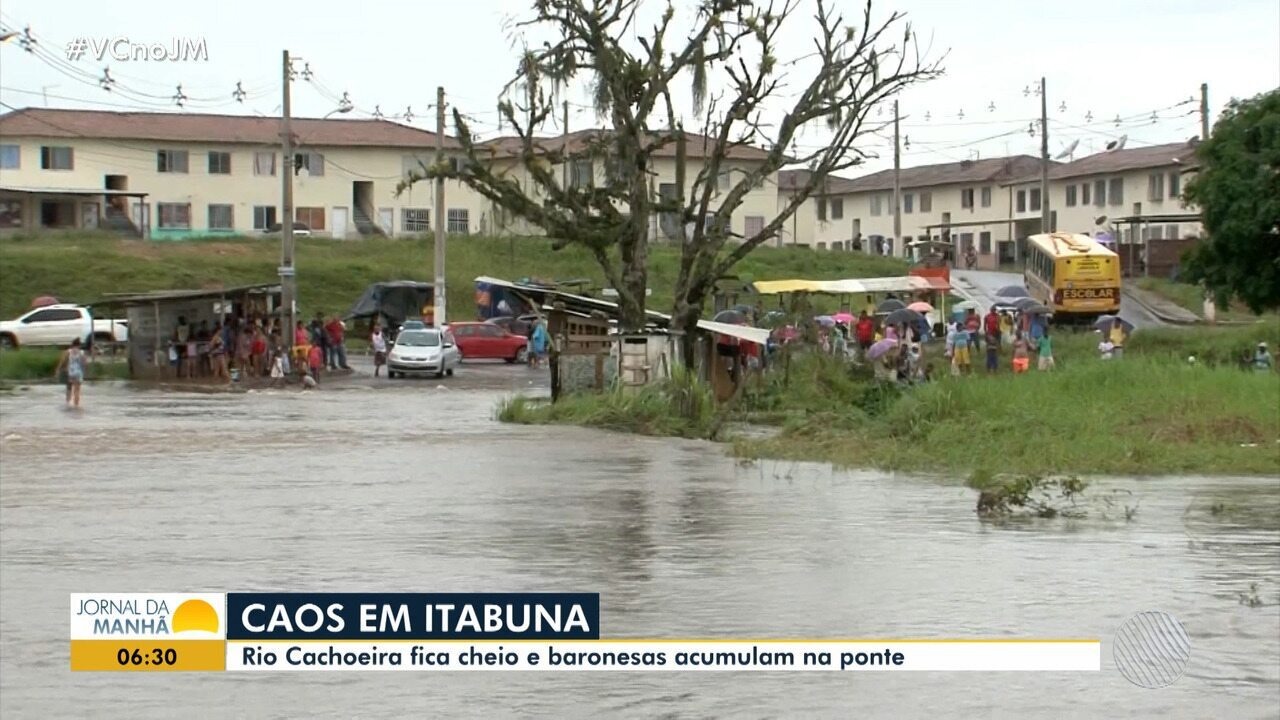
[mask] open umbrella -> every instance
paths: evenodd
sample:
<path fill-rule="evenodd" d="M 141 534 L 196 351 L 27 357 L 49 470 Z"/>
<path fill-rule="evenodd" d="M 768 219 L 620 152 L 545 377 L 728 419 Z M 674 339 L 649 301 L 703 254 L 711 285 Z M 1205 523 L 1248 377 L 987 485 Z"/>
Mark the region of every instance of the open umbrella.
<path fill-rule="evenodd" d="M 58 304 L 59 300 L 55 297 L 47 295 L 35 297 L 30 304 L 32 309 L 51 305 Z"/>
<path fill-rule="evenodd" d="M 1027 307 L 1036 306 L 1041 306 L 1041 303 L 1033 298 L 1029 297 L 1021 297 L 1014 300 L 1012 304 L 1017 310 L 1024 311 Z"/>
<path fill-rule="evenodd" d="M 1022 313 L 1028 315 L 1037 315 L 1052 314 L 1052 308 L 1036 302 L 1027 304 L 1019 308 Z"/>
<path fill-rule="evenodd" d="M 979 303 L 970 300 L 963 301 L 953 306 L 953 312 L 964 313 L 970 310 L 979 310 Z"/>
<path fill-rule="evenodd" d="M 831 317 L 838 323 L 845 324 L 852 324 L 855 320 L 853 315 L 844 311 L 835 314 Z"/>
<path fill-rule="evenodd" d="M 890 298 L 883 301 L 876 306 L 876 314 L 887 314 L 896 310 L 905 308 L 906 304 L 899 300 L 894 298 Z"/>
<path fill-rule="evenodd" d="M 866 355 L 868 359 L 873 360 L 877 359 L 885 354 L 890 350 L 898 345 L 898 340 L 894 338 L 885 338 L 875 343 L 868 348 Z"/>
<path fill-rule="evenodd" d="M 907 306 L 907 309 L 920 313 L 927 313 L 934 310 L 933 306 L 929 303 L 924 301 L 916 301 Z"/>
<path fill-rule="evenodd" d="M 715 322 L 742 325 L 747 324 L 746 316 L 743 313 L 736 310 L 725 310 L 716 314 L 712 319 Z"/>
<path fill-rule="evenodd" d="M 1029 294 L 1025 288 L 1021 286 L 1006 286 L 999 289 L 996 294 L 997 297 L 1010 298 L 1018 298 L 1029 297 Z"/>
<path fill-rule="evenodd" d="M 1094 324 L 1095 329 L 1103 331 L 1108 331 L 1112 328 L 1114 323 L 1118 322 L 1121 324 L 1123 332 L 1127 335 L 1134 331 L 1134 326 L 1129 322 L 1117 316 L 1107 315 L 1103 315 L 1098 317 Z"/>
<path fill-rule="evenodd" d="M 817 323 L 826 327 L 832 327 L 837 323 L 833 317 L 825 315 L 820 316 L 816 316 L 814 319 Z"/>
<path fill-rule="evenodd" d="M 885 317 L 884 322 L 885 326 L 892 326 L 901 325 L 914 326 L 921 322 L 924 318 L 920 313 L 908 308 L 903 308 L 892 312 Z"/>

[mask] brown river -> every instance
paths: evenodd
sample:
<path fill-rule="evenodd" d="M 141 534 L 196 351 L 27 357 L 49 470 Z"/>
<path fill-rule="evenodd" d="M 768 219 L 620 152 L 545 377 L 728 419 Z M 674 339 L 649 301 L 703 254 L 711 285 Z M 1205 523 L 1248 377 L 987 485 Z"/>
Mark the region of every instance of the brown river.
<path fill-rule="evenodd" d="M 974 516 L 975 496 L 955 479 L 834 470 L 822 464 L 739 463 L 713 444 L 610 434 L 588 429 L 509 426 L 493 420 L 496 402 L 513 391 L 542 391 L 524 368 L 469 367 L 450 380 L 239 394 L 168 393 L 111 383 L 86 387 L 83 412 L 63 411 L 59 389 L 43 385 L 0 397 L 0 718 L 431 717 L 962 718 L 1275 718 L 1280 716 L 1280 486 L 1274 478 L 1157 478 L 1100 480 L 1100 486 L 1133 490 L 1137 516 L 990 524 Z M 68 593 L 202 591 L 599 591 L 605 637 L 1097 637 L 1103 640 L 1101 673 L 520 673 L 74 674 L 68 671 Z M 1158 609 L 1180 618 L 1192 642 L 1184 677 L 1163 690 L 1140 689 L 1116 671 L 1110 648 L 1116 630 L 1131 614 Z"/>

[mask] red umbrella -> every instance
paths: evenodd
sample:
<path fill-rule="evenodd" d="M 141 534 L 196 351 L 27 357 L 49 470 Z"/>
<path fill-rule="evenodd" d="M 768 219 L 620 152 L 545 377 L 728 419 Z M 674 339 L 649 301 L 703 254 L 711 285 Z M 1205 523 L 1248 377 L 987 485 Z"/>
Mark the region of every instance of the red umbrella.
<path fill-rule="evenodd" d="M 31 303 L 31 308 L 35 308 L 44 307 L 50 305 L 59 304 L 60 301 L 55 297 L 49 295 L 45 295 L 34 298 Z"/>

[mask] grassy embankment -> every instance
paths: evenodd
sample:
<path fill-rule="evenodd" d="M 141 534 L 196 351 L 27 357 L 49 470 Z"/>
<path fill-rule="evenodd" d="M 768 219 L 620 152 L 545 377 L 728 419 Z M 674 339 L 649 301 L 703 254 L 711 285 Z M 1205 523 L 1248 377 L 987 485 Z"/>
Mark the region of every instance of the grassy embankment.
<path fill-rule="evenodd" d="M 1134 334 L 1122 361 L 1097 360 L 1094 334 L 1057 336 L 1058 371 L 1013 377 L 1005 356 L 1001 373 L 940 381 L 906 390 L 876 385 L 864 369 L 846 366 L 824 357 L 796 356 L 788 374 L 774 371 L 722 415 L 704 403 L 690 403 L 685 382 L 674 382 L 631 395 L 612 394 L 574 398 L 552 405 L 517 398 L 501 407 L 499 418 L 513 422 L 574 424 L 659 435 L 708 437 L 727 419 L 779 425 L 780 434 L 767 439 L 736 439 L 733 451 L 740 456 L 825 461 L 841 465 L 957 473 L 957 479 L 970 472 L 1141 474 L 1194 473 L 1280 474 L 1280 375 L 1242 371 L 1233 364 L 1261 338 L 1280 344 L 1280 326 L 1153 331 Z M 1186 358 L 1194 353 L 1200 362 L 1192 367 Z"/>
<path fill-rule="evenodd" d="M 244 238 L 161 241 L 124 240 L 110 236 L 78 235 L 58 237 L 13 237 L 0 241 L 0 316 L 10 318 L 25 310 L 33 297 L 50 293 L 67 301 L 91 302 L 113 292 L 138 292 L 161 289 L 213 287 L 275 281 L 280 249 L 277 239 Z M 301 308 L 305 314 L 345 312 L 371 282 L 391 280 L 432 281 L 433 241 L 421 238 L 350 241 L 299 239 L 296 260 Z M 603 275 L 588 253 L 575 247 L 553 252 L 547 238 L 494 238 L 471 236 L 449 239 L 447 268 L 448 300 L 453 318 L 471 317 L 474 306 L 474 277 L 484 275 L 514 280 L 526 277 L 549 279 L 587 278 L 603 288 Z M 753 280 L 793 278 L 831 279 L 905 274 L 904 261 L 852 253 L 824 253 L 792 248 L 760 248 L 737 266 L 736 273 Z M 680 260 L 676 247 L 655 244 L 650 250 L 650 309 L 669 311 Z"/>
<path fill-rule="evenodd" d="M 13 382 L 53 381 L 61 350 L 52 348 L 32 348 L 13 351 L 0 352 L 0 383 Z M 119 379 L 127 377 L 127 364 L 123 362 L 90 362 L 86 368 L 86 380 Z"/>
<path fill-rule="evenodd" d="M 1138 287 L 1161 297 L 1203 318 L 1204 310 L 1204 298 L 1202 289 L 1198 286 L 1161 278 L 1147 277 L 1137 279 L 1136 283 Z M 1220 321 L 1233 322 L 1246 322 L 1263 320 L 1276 321 L 1280 316 L 1273 312 L 1261 315 L 1253 314 L 1243 303 L 1233 302 L 1229 306 L 1216 308 L 1216 319 Z"/>

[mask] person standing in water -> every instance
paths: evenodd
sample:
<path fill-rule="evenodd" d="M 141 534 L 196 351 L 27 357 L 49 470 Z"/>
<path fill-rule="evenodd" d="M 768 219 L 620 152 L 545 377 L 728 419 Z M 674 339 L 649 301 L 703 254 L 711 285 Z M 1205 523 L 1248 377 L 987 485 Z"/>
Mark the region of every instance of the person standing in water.
<path fill-rule="evenodd" d="M 66 404 L 70 407 L 79 408 L 81 401 L 81 386 L 84 379 L 85 356 L 81 346 L 81 339 L 75 338 L 69 348 L 62 353 L 55 371 L 55 377 L 65 377 L 66 389 Z"/>

